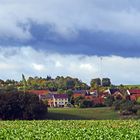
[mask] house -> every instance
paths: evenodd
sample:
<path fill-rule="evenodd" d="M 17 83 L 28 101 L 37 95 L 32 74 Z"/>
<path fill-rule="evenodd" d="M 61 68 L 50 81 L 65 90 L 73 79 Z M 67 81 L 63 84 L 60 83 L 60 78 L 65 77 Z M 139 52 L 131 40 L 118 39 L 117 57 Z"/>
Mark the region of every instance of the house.
<path fill-rule="evenodd" d="M 102 97 L 103 95 L 105 99 L 108 95 L 114 96 L 113 97 L 116 99 L 126 99 L 128 97 L 124 95 L 119 89 L 115 88 L 111 89 L 108 89 L 103 92 Z"/>
<path fill-rule="evenodd" d="M 89 100 L 93 102 L 93 104 L 97 105 L 98 104 L 103 104 L 104 102 L 104 97 L 99 96 L 101 97 L 97 96 L 97 94 L 87 94 L 75 93 L 74 95 L 73 93 L 73 98 L 82 97 L 83 97 L 83 99 Z"/>
<path fill-rule="evenodd" d="M 50 93 L 50 94 L 43 95 L 39 95 L 39 99 L 42 100 L 47 100 L 49 108 L 50 107 L 63 107 L 67 105 L 68 103 L 68 95 L 66 94 L 54 94 Z"/>
<path fill-rule="evenodd" d="M 126 99 L 126 98 L 120 91 L 116 91 L 113 95 L 115 99 Z"/>
<path fill-rule="evenodd" d="M 130 100 L 135 101 L 139 98 L 140 98 L 140 89 L 130 89 L 132 90 L 127 90 L 128 95 L 130 96 Z"/>
<path fill-rule="evenodd" d="M 88 100 L 92 101 L 94 105 L 101 104 L 105 103 L 104 102 L 104 98 L 100 97 L 96 97 L 91 95 L 87 95 L 86 94 L 85 99 Z"/>
<path fill-rule="evenodd" d="M 89 93 L 85 90 L 73 90 L 73 98 L 82 97 L 80 96 L 85 97 L 86 93 L 87 94 Z"/>
<path fill-rule="evenodd" d="M 54 107 L 63 107 L 67 105 L 68 103 L 68 95 L 66 94 L 53 94 L 53 97 Z"/>

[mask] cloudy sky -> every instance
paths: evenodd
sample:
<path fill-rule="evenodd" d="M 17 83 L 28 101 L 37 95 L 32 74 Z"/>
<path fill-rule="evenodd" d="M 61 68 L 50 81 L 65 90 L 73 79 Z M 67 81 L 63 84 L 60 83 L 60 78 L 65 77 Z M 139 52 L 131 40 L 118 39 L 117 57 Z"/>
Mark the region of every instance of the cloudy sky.
<path fill-rule="evenodd" d="M 140 0 L 70 0 L 19 0 L 0 0 L 0 78 L 5 79 L 12 78 L 10 79 L 21 80 L 21 74 L 24 73 L 26 77 L 36 75 L 46 77 L 48 74 L 54 77 L 58 75 L 77 77 L 85 82 L 89 83 L 90 79 L 98 77 L 107 77 L 111 78 L 113 84 L 140 84 L 140 5 Z M 100 59 L 102 56 L 102 66 Z"/>

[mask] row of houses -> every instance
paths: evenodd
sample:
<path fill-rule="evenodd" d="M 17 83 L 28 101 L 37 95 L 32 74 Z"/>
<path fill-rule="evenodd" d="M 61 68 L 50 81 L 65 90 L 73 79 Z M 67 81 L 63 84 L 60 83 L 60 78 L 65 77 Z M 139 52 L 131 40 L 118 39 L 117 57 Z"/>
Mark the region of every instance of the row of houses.
<path fill-rule="evenodd" d="M 140 96 L 140 91 L 139 89 L 131 90 L 126 90 L 126 95 L 123 94 L 125 93 L 120 93 L 122 92 L 118 89 L 109 89 L 102 92 L 103 93 L 98 93 L 97 90 L 92 91 L 82 90 L 74 90 L 73 92 L 73 96 L 72 96 L 74 99 L 81 96 L 85 99 L 88 100 L 93 101 L 94 104 L 104 104 L 105 98 L 109 95 L 111 95 L 115 97 L 116 98 L 120 98 L 125 99 L 127 97 L 131 100 L 136 101 Z M 28 91 L 30 92 L 38 95 L 40 100 L 47 100 L 49 108 L 50 107 L 64 107 L 68 105 L 69 104 L 68 95 L 66 94 L 60 94 L 48 91 L 49 90 L 31 90 L 33 91 Z"/>
<path fill-rule="evenodd" d="M 119 97 L 123 99 L 128 98 L 132 101 L 136 101 L 139 97 L 140 99 L 140 89 L 134 89 L 126 90 L 124 95 L 124 93 L 123 93 L 118 89 L 109 89 L 104 92 L 109 93 L 107 94 L 111 95 L 117 98 L 118 97 Z"/>

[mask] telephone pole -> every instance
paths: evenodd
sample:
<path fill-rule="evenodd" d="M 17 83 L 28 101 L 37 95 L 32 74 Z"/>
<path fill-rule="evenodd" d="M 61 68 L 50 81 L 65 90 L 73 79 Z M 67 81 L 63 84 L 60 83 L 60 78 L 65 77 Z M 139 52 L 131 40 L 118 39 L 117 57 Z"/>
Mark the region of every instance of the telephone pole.
<path fill-rule="evenodd" d="M 102 70 L 102 63 L 103 59 L 104 58 L 100 57 L 100 72 L 101 84 L 102 87 L 102 77 L 103 79 Z"/>

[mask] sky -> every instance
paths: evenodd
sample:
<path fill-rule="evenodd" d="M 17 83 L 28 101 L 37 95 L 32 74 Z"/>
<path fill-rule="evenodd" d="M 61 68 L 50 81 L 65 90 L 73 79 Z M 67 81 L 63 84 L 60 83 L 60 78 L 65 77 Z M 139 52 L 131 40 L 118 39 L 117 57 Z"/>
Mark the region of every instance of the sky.
<path fill-rule="evenodd" d="M 20 80 L 22 73 L 27 77 L 32 76 L 38 76 L 47 77 L 48 74 L 53 77 L 60 76 L 69 76 L 76 77 L 85 82 L 90 83 L 91 78 L 102 77 L 109 77 L 113 84 L 140 84 L 140 75 L 139 73 L 140 67 L 140 1 L 138 0 L 87 0 L 27 0 L 0 0 L 0 79 L 11 79 Z"/>

